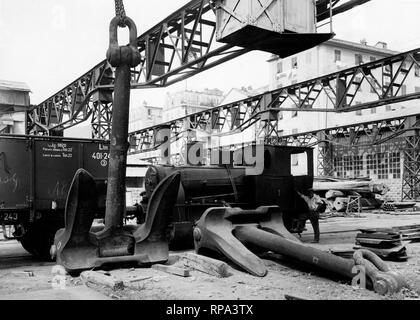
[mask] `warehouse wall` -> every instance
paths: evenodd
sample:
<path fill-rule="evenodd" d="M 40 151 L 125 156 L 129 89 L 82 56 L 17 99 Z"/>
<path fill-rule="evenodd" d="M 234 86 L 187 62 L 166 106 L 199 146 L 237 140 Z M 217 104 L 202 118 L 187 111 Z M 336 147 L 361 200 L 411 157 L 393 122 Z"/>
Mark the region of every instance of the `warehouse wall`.
<path fill-rule="evenodd" d="M 369 177 L 375 182 L 386 184 L 390 189 L 383 199 L 387 200 L 402 201 L 402 190 L 404 158 L 404 154 L 401 150 L 403 143 L 403 139 L 399 138 L 378 146 L 372 146 L 368 145 L 369 141 L 369 137 L 363 136 L 360 139 L 357 147 L 350 147 L 347 138 L 337 139 L 333 148 L 334 176 L 340 178 L 356 178 Z"/>

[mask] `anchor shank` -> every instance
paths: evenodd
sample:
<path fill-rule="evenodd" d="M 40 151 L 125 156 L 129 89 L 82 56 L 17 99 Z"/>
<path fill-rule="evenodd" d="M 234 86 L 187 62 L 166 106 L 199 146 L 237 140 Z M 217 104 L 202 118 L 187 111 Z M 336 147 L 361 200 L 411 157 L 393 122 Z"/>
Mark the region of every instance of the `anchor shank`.
<path fill-rule="evenodd" d="M 126 177 L 126 170 L 128 143 L 129 110 L 130 96 L 130 78 L 131 76 L 129 64 L 123 64 L 117 67 L 116 72 L 113 113 L 111 138 L 107 193 L 105 220 L 105 230 L 113 229 L 122 226 L 125 207 Z"/>
<path fill-rule="evenodd" d="M 252 244 L 261 248 L 266 249 L 293 259 L 297 261 L 312 265 L 349 278 L 352 278 L 356 275 L 351 272 L 356 263 L 351 259 L 345 259 L 309 246 L 293 241 L 284 238 L 259 229 L 254 227 L 242 226 L 237 226 L 233 232 L 234 236 L 244 243 Z"/>

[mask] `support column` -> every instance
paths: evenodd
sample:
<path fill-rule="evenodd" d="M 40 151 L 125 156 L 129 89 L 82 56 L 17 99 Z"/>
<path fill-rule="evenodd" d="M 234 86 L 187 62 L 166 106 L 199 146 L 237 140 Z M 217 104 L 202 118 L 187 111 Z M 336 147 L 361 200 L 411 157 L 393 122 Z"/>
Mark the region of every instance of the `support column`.
<path fill-rule="evenodd" d="M 420 130 L 415 130 L 414 134 L 412 134 L 405 138 L 405 145 L 403 150 L 404 158 L 403 174 L 402 195 L 402 201 L 420 201 Z"/>
<path fill-rule="evenodd" d="M 324 176 L 333 176 L 334 172 L 333 148 L 333 144 L 330 142 L 324 141 L 318 145 L 317 170 L 317 175 Z M 326 140 L 325 134 L 323 133 L 319 133 L 318 136 L 318 140 L 322 141 L 322 140 Z"/>
<path fill-rule="evenodd" d="M 102 139 L 109 140 L 111 132 L 112 116 L 112 104 L 113 106 L 112 92 L 105 90 L 100 90 L 93 95 L 93 112 L 91 125 L 92 129 L 92 139 Z"/>

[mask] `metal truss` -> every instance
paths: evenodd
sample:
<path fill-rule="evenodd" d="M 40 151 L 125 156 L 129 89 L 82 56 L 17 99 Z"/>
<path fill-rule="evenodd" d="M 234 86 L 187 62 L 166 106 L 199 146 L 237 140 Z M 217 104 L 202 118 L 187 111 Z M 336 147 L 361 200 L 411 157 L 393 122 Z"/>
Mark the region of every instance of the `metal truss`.
<path fill-rule="evenodd" d="M 215 0 L 193 0 L 139 37 L 137 42 L 142 58 L 140 66 L 132 70 L 132 88 L 164 87 L 190 77 L 241 55 L 250 50 L 217 43 L 215 37 L 216 30 L 215 7 Z M 110 94 L 114 86 L 113 71 L 105 59 L 81 77 L 46 100 L 28 112 L 27 134 L 58 135 L 65 129 L 85 121 L 92 117 L 92 138 L 107 138 L 107 134 L 110 130 L 112 114 L 112 98 Z M 355 6 L 366 2 L 369 0 L 317 0 L 318 22 L 326 20 L 333 15 L 349 10 Z M 105 100 L 102 96 L 108 96 Z"/>
<path fill-rule="evenodd" d="M 340 148 L 344 148 L 356 154 L 359 148 L 366 148 L 374 150 L 375 146 L 387 145 L 389 152 L 401 151 L 404 159 L 404 163 L 402 183 L 402 200 L 420 200 L 420 112 L 419 114 L 383 119 L 340 127 L 336 127 L 277 137 L 268 137 L 265 141 L 266 144 L 274 145 L 304 147 L 313 147 L 318 146 L 318 154 L 317 163 L 318 175 L 325 176 L 331 176 L 335 173 L 334 160 L 334 152 Z M 176 152 L 171 155 L 171 164 L 175 165 L 183 164 L 182 154 Z M 254 144 L 255 141 L 245 143 L 228 145 L 220 147 L 232 150 L 248 145 Z M 161 162 L 158 156 L 151 156 L 144 159 L 155 163 Z M 153 150 L 150 146 L 154 144 L 151 136 L 147 151 Z M 139 153 L 139 151 L 132 151 L 132 154 Z"/>
<path fill-rule="evenodd" d="M 275 140 L 270 140 L 271 144 L 277 145 L 300 146 L 313 146 L 318 145 L 318 157 L 317 166 L 319 175 L 332 176 L 335 171 L 333 157 L 335 147 L 344 147 L 349 150 L 357 151 L 357 149 L 366 146 L 372 149 L 385 143 L 389 147 L 388 151 L 401 151 L 404 161 L 402 185 L 402 200 L 420 201 L 420 114 L 396 118 L 380 120 L 337 128 L 326 129 L 317 131 L 285 136 Z"/>
<path fill-rule="evenodd" d="M 402 183 L 402 200 L 413 200 L 420 201 L 420 132 L 420 116 L 412 120 L 411 126 L 418 129 L 413 130 L 412 134 L 406 136 L 404 140 L 405 144 L 402 149 L 404 156 L 403 185 Z"/>
<path fill-rule="evenodd" d="M 107 105 L 112 102 L 112 90 L 99 90 L 98 86 L 111 84 L 114 80 L 112 67 L 107 62 L 102 62 L 71 84 L 28 112 L 27 113 L 27 133 L 39 135 L 58 135 L 62 134 L 62 128 L 71 126 L 83 122 L 95 113 L 97 119 L 101 119 L 102 117 L 98 109 L 101 105 Z M 93 137 L 99 137 L 99 134 L 94 134 Z"/>
<path fill-rule="evenodd" d="M 179 136 L 179 132 L 198 131 L 206 132 L 209 136 L 216 135 L 229 135 L 243 131 L 255 125 L 259 128 L 257 136 L 263 138 L 267 141 L 283 140 L 281 128 L 279 126 L 283 111 L 326 112 L 347 112 L 386 105 L 420 98 L 420 92 L 416 91 L 411 81 L 412 88 L 407 86 L 408 80 L 418 78 L 420 87 L 420 64 L 420 48 L 411 51 L 368 63 L 314 79 L 279 89 L 240 101 L 200 112 L 156 126 L 140 130 L 130 134 L 130 140 L 132 144 L 132 152 L 140 152 L 158 147 L 153 138 L 161 128 L 172 128 L 171 138 L 176 140 Z M 308 137 L 299 134 L 298 143 L 306 144 Z M 364 85 L 361 93 L 362 84 Z"/>

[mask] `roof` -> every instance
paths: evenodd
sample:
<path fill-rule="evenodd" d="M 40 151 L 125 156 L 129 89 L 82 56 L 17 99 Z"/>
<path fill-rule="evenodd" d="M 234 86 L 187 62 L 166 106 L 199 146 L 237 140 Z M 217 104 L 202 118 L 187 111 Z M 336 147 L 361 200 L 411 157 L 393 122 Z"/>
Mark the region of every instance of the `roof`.
<path fill-rule="evenodd" d="M 335 38 L 334 38 L 320 44 L 319 46 L 330 46 L 344 48 L 351 50 L 368 52 L 374 54 L 381 54 L 385 56 L 395 55 L 400 53 L 400 52 L 375 46 L 344 40 Z M 278 55 L 271 55 L 268 62 L 274 61 L 278 59 Z"/>
<path fill-rule="evenodd" d="M 5 80 L 0 80 L 0 90 L 22 91 L 25 92 L 31 92 L 31 90 L 27 84 L 22 82 L 18 82 Z"/>
<path fill-rule="evenodd" d="M 341 47 L 350 49 L 355 50 L 366 51 L 379 54 L 390 55 L 395 55 L 399 53 L 401 53 L 400 52 L 388 49 L 370 45 L 344 40 L 334 38 L 334 39 L 329 40 L 324 43 L 326 45 Z"/>

